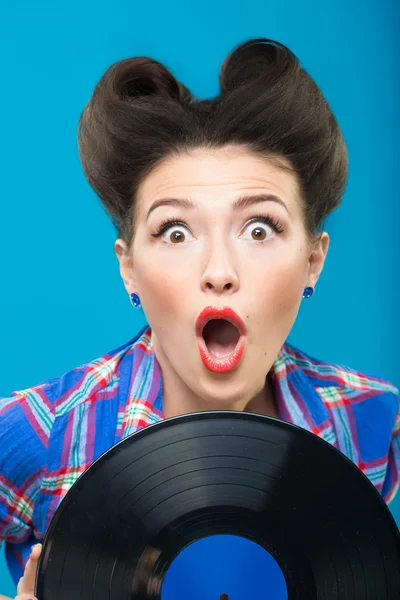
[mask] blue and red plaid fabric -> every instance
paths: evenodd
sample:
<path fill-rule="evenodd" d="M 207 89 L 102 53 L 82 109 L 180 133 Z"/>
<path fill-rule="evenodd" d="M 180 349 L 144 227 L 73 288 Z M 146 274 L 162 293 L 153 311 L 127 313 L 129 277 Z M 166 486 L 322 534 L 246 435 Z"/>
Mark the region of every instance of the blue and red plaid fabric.
<path fill-rule="evenodd" d="M 150 328 L 146 327 L 132 340 L 120 347 L 59 377 L 0 399 L 0 540 L 5 543 L 5 555 L 11 575 L 16 584 L 22 575 L 32 545 L 43 540 L 54 513 L 69 489 L 83 472 L 102 454 L 121 440 L 141 428 L 163 419 L 162 404 L 162 380 L 160 368 L 152 347 Z M 364 472 L 388 504 L 392 500 L 399 486 L 400 458 L 400 405 L 399 391 L 394 385 L 375 376 L 363 374 L 342 365 L 328 364 L 311 357 L 290 344 L 285 343 L 274 363 L 271 372 L 281 418 L 316 434 L 340 450 Z"/>

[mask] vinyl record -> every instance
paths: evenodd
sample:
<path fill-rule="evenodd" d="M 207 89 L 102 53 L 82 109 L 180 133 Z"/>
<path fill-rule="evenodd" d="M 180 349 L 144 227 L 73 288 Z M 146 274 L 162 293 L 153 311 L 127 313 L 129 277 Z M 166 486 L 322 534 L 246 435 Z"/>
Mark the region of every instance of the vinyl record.
<path fill-rule="evenodd" d="M 400 587 L 400 538 L 397 526 L 388 508 L 370 481 L 355 465 L 333 446 L 306 430 L 280 420 L 241 412 L 220 411 L 198 413 L 169 419 L 140 430 L 112 447 L 92 464 L 72 486 L 56 511 L 46 535 L 38 568 L 35 595 L 42 600 L 398 600 Z"/>

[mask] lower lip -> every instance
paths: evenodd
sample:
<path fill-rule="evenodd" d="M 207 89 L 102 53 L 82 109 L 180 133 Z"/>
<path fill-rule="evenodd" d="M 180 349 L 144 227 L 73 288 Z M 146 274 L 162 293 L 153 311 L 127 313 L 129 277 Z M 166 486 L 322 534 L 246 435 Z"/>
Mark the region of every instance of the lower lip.
<path fill-rule="evenodd" d="M 203 338 L 198 338 L 197 341 L 201 359 L 205 367 L 210 371 L 216 373 L 226 373 L 232 371 L 238 367 L 243 355 L 245 347 L 245 336 L 241 335 L 235 349 L 231 354 L 224 357 L 218 358 L 209 353 L 208 349 Z"/>

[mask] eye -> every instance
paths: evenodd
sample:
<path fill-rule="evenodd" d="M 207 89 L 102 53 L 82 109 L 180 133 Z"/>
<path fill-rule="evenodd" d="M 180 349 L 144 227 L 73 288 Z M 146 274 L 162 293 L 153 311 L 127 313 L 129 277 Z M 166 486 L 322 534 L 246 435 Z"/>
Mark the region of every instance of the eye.
<path fill-rule="evenodd" d="M 277 233 L 282 233 L 283 229 L 278 221 L 276 221 L 270 217 L 266 216 L 260 216 L 252 219 L 247 225 L 244 231 L 250 235 L 245 235 L 246 239 L 250 239 L 256 241 L 263 241 L 267 238 L 268 230 L 273 230 Z"/>
<path fill-rule="evenodd" d="M 186 232 L 181 229 L 176 228 L 178 227 L 173 227 L 166 231 L 162 239 L 168 243 L 177 244 L 181 243 L 185 241 L 186 241 Z"/>
<path fill-rule="evenodd" d="M 156 238 L 160 237 L 164 243 L 172 244 L 176 245 L 188 241 L 187 237 L 188 238 L 192 237 L 188 229 L 186 224 L 182 221 L 174 220 L 167 220 L 161 224 L 156 233 L 151 235 Z"/>
<path fill-rule="evenodd" d="M 255 241 L 260 241 L 264 240 L 267 236 L 265 226 L 256 226 L 252 224 L 252 225 L 247 228 L 250 230 L 252 239 L 257 240 Z"/>

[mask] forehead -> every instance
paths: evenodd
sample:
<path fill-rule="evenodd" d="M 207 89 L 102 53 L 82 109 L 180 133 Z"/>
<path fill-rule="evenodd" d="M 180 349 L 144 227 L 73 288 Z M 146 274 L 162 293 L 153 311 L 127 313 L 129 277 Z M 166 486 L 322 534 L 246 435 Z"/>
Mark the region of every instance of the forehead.
<path fill-rule="evenodd" d="M 203 148 L 198 148 L 168 157 L 161 162 L 144 180 L 138 188 L 137 198 L 138 204 L 145 208 L 158 199 L 168 196 L 191 198 L 196 201 L 207 200 L 211 198 L 215 200 L 216 194 L 220 197 L 232 198 L 237 196 L 239 192 L 250 190 L 267 191 L 281 197 L 290 208 L 294 210 L 299 198 L 299 188 L 296 174 L 290 167 L 289 163 L 282 158 L 269 158 L 260 156 L 242 147 L 231 146 L 217 149 Z"/>

